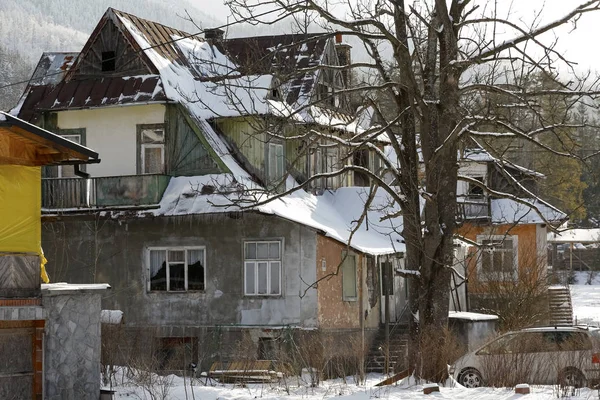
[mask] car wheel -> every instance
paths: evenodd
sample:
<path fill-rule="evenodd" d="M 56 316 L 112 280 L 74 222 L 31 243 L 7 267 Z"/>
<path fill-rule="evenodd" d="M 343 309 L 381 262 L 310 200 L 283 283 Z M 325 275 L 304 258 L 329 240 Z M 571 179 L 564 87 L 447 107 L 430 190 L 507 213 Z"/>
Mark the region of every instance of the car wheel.
<path fill-rule="evenodd" d="M 578 369 L 574 367 L 570 367 L 564 369 L 559 375 L 559 384 L 563 386 L 570 386 L 574 387 L 579 388 L 586 386 L 586 379 L 583 373 Z"/>
<path fill-rule="evenodd" d="M 466 368 L 459 374 L 458 379 L 459 384 L 467 388 L 475 388 L 483 386 L 483 380 L 481 374 L 477 369 L 471 368 Z"/>

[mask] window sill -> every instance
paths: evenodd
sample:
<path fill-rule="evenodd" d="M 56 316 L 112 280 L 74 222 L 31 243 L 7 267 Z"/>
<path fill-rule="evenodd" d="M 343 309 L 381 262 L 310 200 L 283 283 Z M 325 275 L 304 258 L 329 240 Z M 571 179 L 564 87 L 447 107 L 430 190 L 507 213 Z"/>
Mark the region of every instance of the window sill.
<path fill-rule="evenodd" d="M 206 294 L 206 290 L 195 290 L 181 291 L 151 290 L 147 290 L 146 293 L 151 294 L 171 294 L 169 295 L 176 294 Z"/>
<path fill-rule="evenodd" d="M 342 300 L 345 302 L 357 302 L 358 300 L 358 298 L 357 297 L 354 297 L 350 298 L 343 298 Z"/>
<path fill-rule="evenodd" d="M 244 294 L 244 298 L 251 299 L 274 299 L 283 298 L 283 296 L 282 294 L 274 295 L 254 295 Z"/>

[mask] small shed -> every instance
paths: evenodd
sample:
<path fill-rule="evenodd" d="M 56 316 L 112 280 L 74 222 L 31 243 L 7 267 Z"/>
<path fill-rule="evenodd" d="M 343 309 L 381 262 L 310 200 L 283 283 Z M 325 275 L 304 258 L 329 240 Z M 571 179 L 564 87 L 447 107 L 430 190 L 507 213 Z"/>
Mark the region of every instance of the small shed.
<path fill-rule="evenodd" d="M 553 269 L 578 270 L 594 270 L 600 268 L 600 228 L 595 228 L 591 229 L 572 229 L 566 230 L 556 233 L 552 232 L 548 234 L 547 240 L 549 245 L 548 263 Z"/>

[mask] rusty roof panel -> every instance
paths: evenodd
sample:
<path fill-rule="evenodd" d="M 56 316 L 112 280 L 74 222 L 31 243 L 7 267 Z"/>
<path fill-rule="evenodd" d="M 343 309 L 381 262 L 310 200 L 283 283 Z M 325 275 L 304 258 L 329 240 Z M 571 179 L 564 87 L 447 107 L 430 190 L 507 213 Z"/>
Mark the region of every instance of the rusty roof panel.
<path fill-rule="evenodd" d="M 42 55 L 35 69 L 29 84 L 34 86 L 56 84 L 61 81 L 68 70 L 72 65 L 78 54 L 74 52 L 45 52 Z"/>
<path fill-rule="evenodd" d="M 159 76 L 146 76 L 128 77 L 124 78 L 120 77 L 97 79 L 74 80 L 67 82 L 63 81 L 54 87 L 49 86 L 39 86 L 31 88 L 19 113 L 19 117 L 29 120 L 34 119 L 36 110 L 58 110 L 88 108 L 109 105 L 129 104 L 141 102 L 162 102 L 167 101 Z"/>

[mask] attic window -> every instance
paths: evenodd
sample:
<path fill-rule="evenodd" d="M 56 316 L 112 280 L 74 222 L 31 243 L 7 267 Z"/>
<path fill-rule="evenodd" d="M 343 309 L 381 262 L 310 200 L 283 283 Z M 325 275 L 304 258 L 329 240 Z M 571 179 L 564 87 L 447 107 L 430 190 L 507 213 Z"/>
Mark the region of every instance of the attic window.
<path fill-rule="evenodd" d="M 273 99 L 278 100 L 279 98 L 279 92 L 277 88 L 273 88 L 271 94 Z"/>
<path fill-rule="evenodd" d="M 116 52 L 114 51 L 104 51 L 106 52 L 102 52 L 102 62 L 101 69 L 102 67 L 102 72 L 108 72 L 115 71 L 116 59 Z"/>

